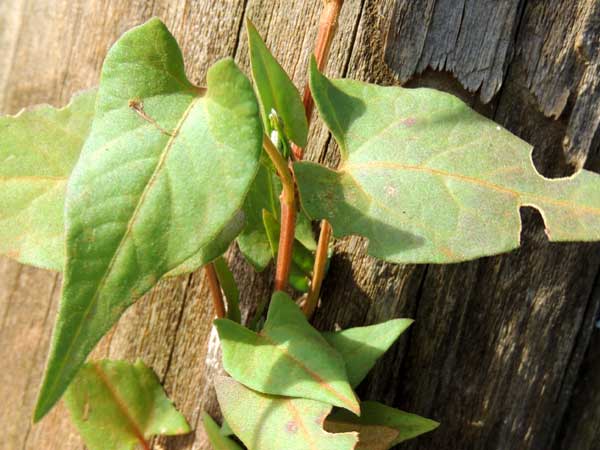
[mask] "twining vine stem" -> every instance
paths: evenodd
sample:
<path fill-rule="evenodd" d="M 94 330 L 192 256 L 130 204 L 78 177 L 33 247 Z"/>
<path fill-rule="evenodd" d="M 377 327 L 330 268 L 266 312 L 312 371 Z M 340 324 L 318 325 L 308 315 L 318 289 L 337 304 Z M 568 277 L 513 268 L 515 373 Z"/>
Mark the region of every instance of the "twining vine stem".
<path fill-rule="evenodd" d="M 290 167 L 279 151 L 268 136 L 263 135 L 263 148 L 272 161 L 280 178 L 282 185 L 282 191 L 280 199 L 281 205 L 281 224 L 277 257 L 275 281 L 275 290 L 285 290 L 287 287 L 292 258 L 293 245 L 295 236 L 296 202 L 295 199 L 295 182 Z"/>
<path fill-rule="evenodd" d="M 327 264 L 329 242 L 331 237 L 332 229 L 330 224 L 326 220 L 322 220 L 313 269 L 311 284 L 306 298 L 302 306 L 305 315 L 310 318 L 316 308 L 322 283 L 324 278 Z M 324 0 L 325 4 L 321 16 L 314 54 L 319 71 L 323 70 L 327 61 L 332 41 L 337 25 L 338 19 L 343 2 L 343 0 Z M 303 100 L 308 122 L 310 122 L 314 106 L 314 102 L 308 84 L 304 88 L 304 98 Z M 292 145 L 292 150 L 297 159 L 302 159 L 303 154 L 301 149 L 296 148 Z"/>
<path fill-rule="evenodd" d="M 226 314 L 225 305 L 223 296 L 219 280 L 217 274 L 216 270 L 213 263 L 208 263 L 210 264 L 205 265 L 205 272 L 212 298 L 214 311 L 217 318 L 224 318 Z"/>
<path fill-rule="evenodd" d="M 263 136 L 263 148 L 273 162 L 280 177 L 283 188 L 281 196 L 281 227 L 277 257 L 275 281 L 275 290 L 284 291 L 287 287 L 292 258 L 293 245 L 295 237 L 296 205 L 295 194 L 295 183 L 292 169 L 276 148 L 268 136 Z M 326 63 L 335 31 L 343 0 L 324 0 L 324 7 L 320 18 L 314 53 L 318 68 L 322 71 Z M 315 309 L 325 272 L 328 247 L 331 234 L 331 225 L 323 219 L 316 252 L 311 287 L 302 308 L 309 318 Z M 204 267 L 213 299 L 215 313 L 219 318 L 225 315 L 224 301 L 219 282 L 213 265 L 209 264 Z M 303 102 L 309 124 L 314 107 L 314 103 L 308 83 L 304 87 Z M 301 160 L 303 156 L 303 149 L 293 144 L 292 149 L 293 157 L 297 160 Z"/>
<path fill-rule="evenodd" d="M 343 2 L 343 0 L 324 0 L 324 7 L 320 16 L 319 27 L 315 44 L 314 54 L 319 71 L 323 71 L 328 59 L 330 49 L 337 26 L 338 19 Z M 310 89 L 309 84 L 305 84 L 303 96 L 303 102 L 308 122 L 310 123 L 311 118 L 314 107 L 314 103 Z M 293 144 L 292 151 L 295 158 L 300 161 L 303 157 L 303 149 Z"/>

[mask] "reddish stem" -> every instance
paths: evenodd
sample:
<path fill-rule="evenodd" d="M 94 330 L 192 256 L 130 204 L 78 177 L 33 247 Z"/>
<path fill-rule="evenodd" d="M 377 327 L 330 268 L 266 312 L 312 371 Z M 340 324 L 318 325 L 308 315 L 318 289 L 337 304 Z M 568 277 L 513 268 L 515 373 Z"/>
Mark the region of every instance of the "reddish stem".
<path fill-rule="evenodd" d="M 331 226 L 326 220 L 322 220 L 320 233 L 315 258 L 313 269 L 313 274 L 309 291 L 302 307 L 306 316 L 310 318 L 316 308 L 326 268 L 329 242 L 332 232 Z M 324 69 L 326 62 L 328 58 L 333 36 L 337 27 L 338 18 L 344 0 L 325 0 L 325 6 L 322 12 L 315 48 L 315 58 L 320 72 Z M 314 106 L 314 102 L 308 84 L 305 87 L 303 100 L 308 121 L 310 120 Z M 302 149 L 292 146 L 292 150 L 297 159 L 302 159 L 303 153 Z"/>
<path fill-rule="evenodd" d="M 321 228 L 316 252 L 310 289 L 304 302 L 302 308 L 306 316 L 310 318 L 315 311 L 318 301 L 320 291 L 325 274 L 327 263 L 328 249 L 332 231 L 331 225 L 324 219 L 321 223 Z"/>
<path fill-rule="evenodd" d="M 217 318 L 224 318 L 226 314 L 225 305 L 223 296 L 217 274 L 212 262 L 204 266 L 205 272 L 212 298 L 213 302 L 214 311 Z"/>
<path fill-rule="evenodd" d="M 275 290 L 283 291 L 287 288 L 292 258 L 293 243 L 295 238 L 295 223 L 296 213 L 295 190 L 295 182 L 290 167 L 268 136 L 263 135 L 263 148 L 273 162 L 282 183 L 282 192 L 280 197 L 281 209 L 281 228 L 278 249 L 275 282 Z"/>
<path fill-rule="evenodd" d="M 329 54 L 332 42 L 337 26 L 339 14 L 344 0 L 324 0 L 325 5 L 321 14 L 319 23 L 319 27 L 315 44 L 314 54 L 319 71 L 323 70 L 326 64 Z M 308 82 L 305 86 L 303 96 L 303 102 L 307 119 L 310 125 L 312 113 L 314 108 L 314 101 L 311 94 Z M 295 158 L 300 161 L 303 157 L 303 149 L 293 144 L 292 151 Z"/>

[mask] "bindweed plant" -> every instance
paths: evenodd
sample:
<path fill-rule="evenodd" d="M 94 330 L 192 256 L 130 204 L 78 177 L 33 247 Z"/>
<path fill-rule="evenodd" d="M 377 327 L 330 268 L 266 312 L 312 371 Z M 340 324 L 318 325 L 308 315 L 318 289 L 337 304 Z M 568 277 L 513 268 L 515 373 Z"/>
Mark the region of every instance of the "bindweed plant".
<path fill-rule="evenodd" d="M 149 448 L 152 435 L 187 433 L 190 427 L 166 397 L 154 373 L 141 362 L 86 361 L 89 354 L 127 308 L 162 279 L 205 268 L 213 299 L 226 376 L 213 380 L 225 422 L 222 429 L 206 414 L 202 420 L 214 449 L 256 449 L 383 450 L 438 427 L 436 422 L 371 401 L 361 403 L 354 390 L 377 360 L 413 322 L 409 319 L 394 319 L 375 325 L 322 334 L 309 324 L 327 268 L 332 236 L 360 235 L 368 238 L 370 255 L 392 263 L 452 263 L 509 251 L 520 245 L 520 206 L 532 206 L 541 211 L 550 241 L 587 241 L 600 239 L 600 176 L 584 170 L 569 178 L 547 179 L 535 171 L 529 145 L 449 94 L 431 89 L 384 87 L 346 79 L 329 79 L 323 72 L 341 1 L 327 0 L 309 72 L 309 86 L 303 98 L 250 22 L 246 23 L 253 84 L 231 59 L 220 60 L 207 70 L 207 87 L 196 87 L 186 78 L 182 54 L 174 38 L 160 20 L 154 19 L 125 33 L 112 47 L 104 61 L 99 88 L 77 95 L 63 110 L 45 106 L 0 119 L 0 252 L 23 263 L 63 273 L 62 296 L 47 365 L 33 418 L 37 422 L 63 397 L 89 449 Z M 276 260 L 275 290 L 264 319 L 261 308 L 243 327 L 238 302 L 245 286 L 238 286 L 222 255 L 234 241 L 256 271 Z M 303 160 L 313 105 L 339 145 L 341 163 L 336 169 Z M 312 221 L 322 220 L 318 240 L 313 237 Z"/>

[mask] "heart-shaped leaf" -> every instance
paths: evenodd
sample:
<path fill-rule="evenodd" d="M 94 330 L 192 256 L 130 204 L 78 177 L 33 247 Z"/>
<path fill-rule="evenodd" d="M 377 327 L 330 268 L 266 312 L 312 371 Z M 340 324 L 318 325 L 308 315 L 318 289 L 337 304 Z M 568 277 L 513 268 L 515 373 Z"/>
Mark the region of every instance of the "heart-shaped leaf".
<path fill-rule="evenodd" d="M 273 109 L 283 122 L 283 130 L 287 137 L 301 148 L 306 146 L 308 130 L 308 124 L 304 107 L 299 92 L 289 77 L 268 49 L 251 21 L 247 20 L 246 24 L 248 37 L 252 75 L 256 87 L 265 129 L 272 131 L 269 115 Z"/>
<path fill-rule="evenodd" d="M 353 431 L 359 431 L 359 443 L 355 450 L 387 450 L 399 443 L 433 430 L 438 427 L 439 423 L 423 417 L 386 406 L 377 402 L 367 401 L 361 403 L 361 416 L 359 417 L 345 410 L 335 410 L 327 419 L 324 426 L 327 431 L 338 433 Z"/>
<path fill-rule="evenodd" d="M 52 270 L 62 271 L 64 260 L 64 200 L 68 177 L 78 159 L 82 147 L 91 125 L 94 111 L 95 89 L 74 97 L 66 107 L 59 109 L 44 105 L 14 116 L 0 117 L 0 254 L 11 257 L 20 262 Z"/>
<path fill-rule="evenodd" d="M 232 440 L 227 437 L 223 434 L 221 429 L 213 419 L 205 412 L 204 412 L 202 416 L 203 425 L 213 450 L 243 450 L 240 446 Z"/>
<path fill-rule="evenodd" d="M 256 101 L 250 83 L 230 58 L 211 66 L 207 74 L 208 90 L 197 89 L 186 79 L 181 53 L 174 38 L 158 19 L 153 20 L 126 33 L 111 49 L 103 67 L 92 129 L 68 184 L 66 206 L 67 259 L 61 303 L 50 355 L 35 414 L 37 421 L 54 405 L 102 335 L 108 331 L 127 307 L 154 285 L 164 275 L 194 255 L 221 233 L 240 208 L 258 167 L 262 132 Z"/>
<path fill-rule="evenodd" d="M 413 319 L 395 319 L 382 323 L 368 326 L 351 328 L 337 332 L 327 332 L 321 333 L 329 344 L 341 354 L 345 362 L 349 380 L 352 387 L 356 387 L 365 377 L 377 361 L 409 326 L 413 323 Z"/>
<path fill-rule="evenodd" d="M 220 407 L 228 424 L 249 450 L 353 450 L 358 440 L 356 432 L 332 434 L 323 431 L 323 422 L 331 410 L 331 406 L 318 401 L 305 399 L 274 396 L 259 393 L 248 388 L 230 378 L 220 377 L 214 382 Z"/>
<path fill-rule="evenodd" d="M 312 219 L 325 218 L 332 224 L 335 236 L 357 234 L 369 238 L 369 253 L 384 260 L 400 263 L 450 263 L 512 250 L 519 245 L 521 225 L 519 211 L 520 206 L 533 206 L 542 213 L 550 241 L 600 240 L 600 175 L 584 170 L 569 178 L 545 179 L 535 169 L 531 160 L 531 146 L 490 120 L 478 114 L 454 96 L 431 89 L 406 89 L 398 87 L 383 87 L 350 80 L 330 80 L 320 74 L 313 60 L 310 77 L 312 93 L 321 115 L 340 146 L 342 161 L 338 170 L 332 170 L 307 162 L 295 163 L 295 171 L 303 206 Z"/>
<path fill-rule="evenodd" d="M 83 366 L 65 394 L 65 402 L 70 412 L 73 421 L 84 440 L 89 450 L 132 450 L 141 444 L 149 449 L 148 440 L 155 435 L 175 435 L 187 433 L 191 430 L 183 415 L 178 412 L 165 394 L 155 373 L 140 360 L 133 364 L 123 361 L 102 360 L 88 363 Z"/>
<path fill-rule="evenodd" d="M 325 402 L 359 413 L 358 402 L 348 382 L 343 359 L 309 323 L 299 307 L 284 292 L 276 292 L 273 296 L 264 329 L 260 333 L 256 333 L 236 323 L 226 319 L 219 319 L 214 322 L 221 340 L 223 356 L 223 367 L 233 378 L 252 389 L 269 394 L 308 398 Z"/>

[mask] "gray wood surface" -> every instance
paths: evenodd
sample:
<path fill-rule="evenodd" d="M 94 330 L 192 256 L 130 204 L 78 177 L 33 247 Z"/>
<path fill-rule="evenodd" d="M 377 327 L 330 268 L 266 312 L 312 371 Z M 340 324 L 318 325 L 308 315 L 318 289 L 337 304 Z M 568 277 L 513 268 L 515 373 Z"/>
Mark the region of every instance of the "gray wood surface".
<path fill-rule="evenodd" d="M 600 448 L 600 387 L 595 376 L 600 368 L 599 333 L 594 324 L 600 301 L 597 277 L 600 266 L 600 244 L 548 244 L 538 212 L 524 208 L 523 248 L 510 254 L 451 266 L 403 266 L 381 263 L 365 255 L 365 241 L 354 237 L 338 242 L 315 322 L 321 329 L 378 322 L 393 317 L 414 317 L 417 321 L 360 388 L 361 394 L 442 421 L 440 429 L 400 448 L 438 450 L 592 450 Z M 535 165 L 548 176 L 566 175 L 582 165 L 597 170 L 600 166 L 599 26 L 600 4 L 597 0 L 346 0 L 326 73 L 380 83 L 437 87 L 457 94 L 480 111 L 535 145 Z M 28 105 L 44 102 L 64 105 L 73 92 L 96 85 L 105 51 L 123 31 L 153 16 L 162 17 L 180 42 L 191 79 L 201 84 L 208 65 L 223 56 L 233 55 L 244 69 L 249 65 L 242 18 L 250 16 L 297 85 L 302 87 L 322 1 L 262 0 L 0 0 L 0 113 L 14 113 Z M 156 440 L 156 449 L 209 449 L 198 419 L 203 409 L 218 413 L 210 378 L 220 371 L 218 345 L 210 324 L 212 312 L 202 271 L 192 275 L 163 282 L 128 311 L 95 351 L 93 357 L 142 358 L 157 371 L 167 391 L 197 431 L 185 437 Z M 60 291 L 60 276 L 0 259 L 0 424 L 4 432 L 0 449 L 80 449 L 84 447 L 61 406 L 33 428 L 29 420 L 45 360 Z M 227 255 L 242 290 L 242 307 L 246 316 L 271 289 L 272 270 L 255 275 L 234 247 Z M 326 131 L 315 121 L 307 154 L 311 158 L 334 166 L 339 156 Z"/>

